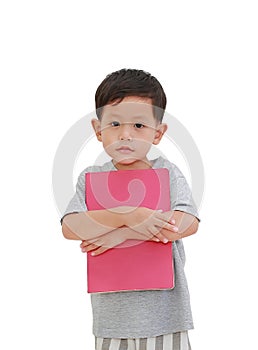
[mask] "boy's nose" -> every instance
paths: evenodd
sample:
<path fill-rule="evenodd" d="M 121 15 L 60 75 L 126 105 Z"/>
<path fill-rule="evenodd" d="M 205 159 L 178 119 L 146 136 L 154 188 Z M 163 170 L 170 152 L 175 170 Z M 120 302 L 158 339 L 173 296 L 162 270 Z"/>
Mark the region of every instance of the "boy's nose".
<path fill-rule="evenodd" d="M 123 124 L 125 125 L 121 125 L 120 129 L 120 133 L 119 138 L 121 141 L 126 140 L 130 141 L 131 140 L 132 140 L 131 130 L 131 126 L 128 124 Z"/>

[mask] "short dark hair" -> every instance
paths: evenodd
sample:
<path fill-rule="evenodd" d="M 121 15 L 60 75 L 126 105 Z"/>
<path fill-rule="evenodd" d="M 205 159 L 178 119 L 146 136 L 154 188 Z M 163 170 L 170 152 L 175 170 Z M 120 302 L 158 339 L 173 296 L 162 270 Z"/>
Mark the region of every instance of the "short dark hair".
<path fill-rule="evenodd" d="M 143 70 L 131 69 L 121 69 L 106 76 L 97 89 L 95 96 L 95 102 L 97 117 L 101 119 L 102 108 L 106 105 L 114 102 L 120 103 L 126 96 L 136 96 L 150 98 L 154 109 L 154 117 L 161 122 L 163 117 L 166 106 L 166 95 L 161 85 L 157 79 L 149 73 Z"/>

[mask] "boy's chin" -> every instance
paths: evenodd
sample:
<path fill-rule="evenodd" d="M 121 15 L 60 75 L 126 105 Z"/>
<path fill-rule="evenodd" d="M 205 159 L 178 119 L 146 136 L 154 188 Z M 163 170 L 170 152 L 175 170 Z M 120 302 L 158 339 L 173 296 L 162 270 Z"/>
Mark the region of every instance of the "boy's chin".
<path fill-rule="evenodd" d="M 139 160 L 132 158 L 128 158 L 124 159 L 124 158 L 122 159 L 115 159 L 113 160 L 114 164 L 119 165 L 124 165 L 124 166 L 128 165 L 128 166 L 133 164 L 139 161 Z"/>
<path fill-rule="evenodd" d="M 113 162 L 115 166 L 119 169 L 120 168 L 126 168 L 130 169 L 137 168 L 149 168 L 149 162 L 145 160 L 132 158 L 125 158 L 127 159 L 117 160 L 113 159 Z"/>

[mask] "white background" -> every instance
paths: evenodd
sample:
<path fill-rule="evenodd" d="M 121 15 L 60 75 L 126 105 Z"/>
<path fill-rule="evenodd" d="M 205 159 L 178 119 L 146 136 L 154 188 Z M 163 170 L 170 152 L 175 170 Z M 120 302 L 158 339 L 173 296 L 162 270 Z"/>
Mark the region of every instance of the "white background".
<path fill-rule="evenodd" d="M 255 123 L 258 116 L 257 97 L 258 88 L 257 11 L 255 1 L 135 1 L 126 2 L 116 1 L 19 1 L 2 1 L 0 7 L 1 63 L 0 81 L 1 87 L 1 241 L 0 248 L 1 270 L 1 330 L 0 349 L 93 349 L 90 300 L 86 292 L 86 274 L 85 256 L 80 252 L 79 242 L 67 241 L 62 237 L 59 216 L 52 193 L 52 166 L 55 152 L 64 134 L 79 119 L 94 109 L 94 96 L 96 88 L 108 73 L 121 68 L 137 68 L 149 71 L 160 80 L 166 92 L 168 100 L 167 110 L 185 126 L 193 137 L 201 153 L 205 168 L 205 194 L 200 213 L 202 220 L 198 234 L 186 239 L 187 271 L 196 330 L 190 332 L 192 346 L 194 350 L 241 349 L 254 348 L 256 343 L 257 289 L 257 178 L 257 128 Z"/>

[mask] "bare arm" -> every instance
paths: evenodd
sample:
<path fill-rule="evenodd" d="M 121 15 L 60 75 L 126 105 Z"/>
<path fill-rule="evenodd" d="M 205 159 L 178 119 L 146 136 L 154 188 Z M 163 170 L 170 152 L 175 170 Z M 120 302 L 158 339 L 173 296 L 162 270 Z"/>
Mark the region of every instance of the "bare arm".
<path fill-rule="evenodd" d="M 146 236 L 143 235 L 127 227 L 123 227 L 115 230 L 97 238 L 91 241 L 83 241 L 80 245 L 82 252 L 88 252 L 93 251 L 91 255 L 97 255 L 101 254 L 110 249 L 120 244 L 129 239 L 138 240 L 146 240 Z M 175 223 L 178 227 L 174 226 L 177 232 L 173 232 L 170 230 L 165 229 L 161 229 L 160 233 L 167 237 L 167 241 L 175 241 L 193 234 L 198 231 L 198 219 L 191 215 L 180 211 L 172 211 L 165 214 L 169 217 L 173 217 L 171 221 Z M 154 236 L 151 240 L 156 242 L 160 242 L 158 238 Z M 163 239 L 162 243 L 167 243 Z"/>
<path fill-rule="evenodd" d="M 172 232 L 168 230 L 164 229 L 161 230 L 161 233 L 170 241 L 174 241 L 191 235 L 197 232 L 198 230 L 199 224 L 199 220 L 194 216 L 190 214 L 180 211 L 171 211 L 166 214 L 171 215 L 172 219 L 176 220 L 175 221 L 175 224 L 178 228 L 178 232 Z"/>
<path fill-rule="evenodd" d="M 108 250 L 113 248 L 127 241 L 126 244 L 127 247 L 137 244 L 135 240 L 142 241 L 146 241 L 146 236 L 126 227 L 122 227 L 90 241 L 83 241 L 80 245 L 82 252 L 92 252 L 91 254 L 95 256 L 103 253 Z M 158 238 L 154 237 L 150 240 L 156 242 L 160 242 Z"/>
<path fill-rule="evenodd" d="M 169 231 L 174 231 L 175 227 L 171 221 L 171 215 L 147 208 L 141 207 L 138 208 L 134 207 L 119 207 L 106 210 L 89 211 L 76 214 L 68 214 L 63 220 L 62 229 L 64 237 L 68 239 L 78 239 L 90 241 L 96 238 L 121 227 L 125 226 L 145 236 L 145 239 L 151 239 L 155 236 L 162 241 L 167 239 L 160 232 L 162 228 L 166 228 Z"/>
<path fill-rule="evenodd" d="M 113 210 L 112 211 L 104 210 L 98 210 L 96 211 L 90 211 L 70 214 L 66 216 L 63 220 L 62 226 L 62 230 L 64 237 L 68 239 L 83 240 L 90 240 L 109 232 L 123 225 L 123 215 Z"/>

